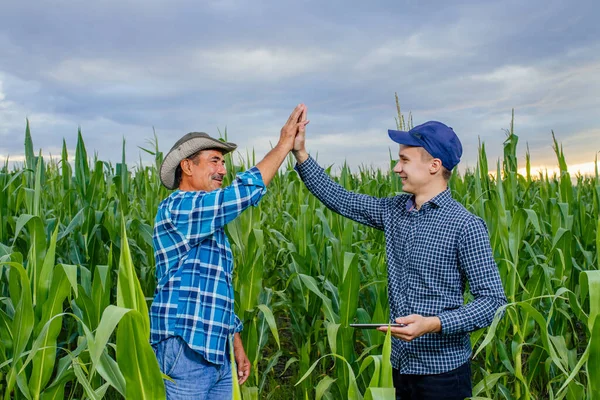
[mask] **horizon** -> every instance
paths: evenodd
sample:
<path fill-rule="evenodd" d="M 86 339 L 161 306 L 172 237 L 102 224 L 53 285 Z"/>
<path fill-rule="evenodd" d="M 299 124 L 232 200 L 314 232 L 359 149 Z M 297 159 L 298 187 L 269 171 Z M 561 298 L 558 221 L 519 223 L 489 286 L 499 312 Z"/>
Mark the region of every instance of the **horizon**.
<path fill-rule="evenodd" d="M 567 170 L 573 179 L 578 175 L 586 177 L 595 177 L 598 166 L 597 154 L 594 160 L 581 163 L 569 163 L 569 154 L 564 154 L 567 161 Z M 554 164 L 536 164 L 535 160 L 531 160 L 530 172 L 533 180 L 542 174 L 551 177 L 561 172 L 556 158 Z M 8 157 L 0 154 L 0 163 L 4 167 L 8 166 L 9 171 L 24 169 L 26 160 L 24 152 L 15 156 L 8 155 Z M 136 160 L 132 163 L 130 158 L 126 158 L 129 171 L 133 173 L 139 169 L 141 160 L 144 167 L 154 165 L 154 159 L 150 158 L 148 153 L 138 147 L 139 152 Z M 231 153 L 236 166 L 244 165 L 249 166 L 249 160 L 245 157 L 250 157 L 256 149 L 238 149 Z M 363 168 L 378 169 L 386 172 L 391 171 L 389 155 L 394 154 L 391 145 L 388 149 L 387 167 L 383 167 L 372 164 L 359 163 L 355 165 L 348 165 L 353 173 Z M 35 147 L 35 135 L 32 131 L 31 135 L 33 144 L 34 154 L 36 158 L 41 150 L 45 162 L 59 162 L 61 159 L 62 147 L 58 152 L 45 154 L 43 149 Z M 86 145 L 86 151 L 88 155 L 88 163 L 98 156 L 98 160 L 108 162 L 112 165 L 120 164 L 121 160 L 106 160 L 99 157 L 97 149 L 91 149 Z M 488 170 L 490 175 L 495 176 L 498 161 L 502 162 L 502 157 L 493 160 L 488 157 Z M 476 167 L 476 163 L 472 166 L 461 161 L 457 167 L 459 174 L 464 176 L 465 172 L 472 170 Z M 322 163 L 326 167 L 331 167 L 334 174 L 340 171 L 344 164 L 348 164 L 346 160 L 339 163 Z M 517 173 L 522 176 L 526 176 L 525 160 L 519 157 Z M 73 168 L 73 161 L 75 157 L 76 148 L 66 148 L 69 159 L 69 163 Z M 314 152 L 309 152 L 318 162 L 322 161 L 318 151 Z M 154 145 L 153 139 L 148 138 L 145 143 Z M 279 169 L 286 169 L 285 161 Z M 125 140 L 125 148 L 127 153 L 128 144 Z M 82 132 L 82 138 L 85 146 L 85 138 Z M 486 154 L 490 154 L 487 146 L 486 146 Z M 165 154 L 169 151 L 160 150 Z M 262 158 L 259 153 L 256 158 Z M 23 143 L 26 138 L 23 134 Z M 149 150 L 148 146 L 144 147 Z"/>

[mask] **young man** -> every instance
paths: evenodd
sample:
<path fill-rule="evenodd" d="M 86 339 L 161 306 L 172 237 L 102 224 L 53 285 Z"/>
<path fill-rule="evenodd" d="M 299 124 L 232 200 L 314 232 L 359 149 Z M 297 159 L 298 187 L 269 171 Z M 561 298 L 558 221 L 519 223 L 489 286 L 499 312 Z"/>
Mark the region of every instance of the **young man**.
<path fill-rule="evenodd" d="M 153 303 L 150 310 L 151 341 L 162 371 L 175 381 L 165 380 L 167 399 L 231 399 L 233 386 L 229 352 L 233 349 L 240 385 L 246 381 L 250 372 L 250 363 L 245 353 L 239 333 L 243 324 L 234 312 L 234 290 L 232 285 L 233 257 L 224 227 L 249 206 L 256 205 L 265 193 L 267 186 L 292 148 L 295 136 L 308 122 L 302 117 L 306 107 L 301 104 L 296 107 L 281 131 L 279 142 L 256 166 L 240 174 L 230 186 L 222 188 L 223 177 L 226 173 L 224 155 L 238 147 L 232 143 L 219 141 L 204 133 L 192 132 L 178 140 L 164 159 L 160 172 L 161 183 L 169 189 L 179 188 L 159 204 L 152 240 L 155 250 L 157 286 Z"/>
<path fill-rule="evenodd" d="M 391 321 L 406 325 L 390 329 L 393 336 L 392 358 L 394 382 L 398 399 L 463 399 L 471 396 L 470 357 L 472 353 L 468 332 L 489 326 L 497 309 L 506 302 L 497 267 L 493 258 L 487 230 L 483 220 L 473 215 L 451 197 L 447 184 L 452 170 L 460 161 L 462 146 L 453 130 L 440 122 L 430 121 L 406 131 L 389 130 L 389 137 L 400 145 L 399 160 L 393 171 L 401 176 L 404 194 L 388 198 L 378 198 L 350 192 L 331 180 L 305 150 L 305 131 L 298 133 L 293 151 L 298 163 L 297 170 L 308 189 L 330 209 L 352 220 L 385 231 L 388 268 L 388 290 Z M 474 299 L 471 303 L 464 304 L 463 294 L 467 282 Z M 385 333 L 388 327 L 379 329 Z"/>

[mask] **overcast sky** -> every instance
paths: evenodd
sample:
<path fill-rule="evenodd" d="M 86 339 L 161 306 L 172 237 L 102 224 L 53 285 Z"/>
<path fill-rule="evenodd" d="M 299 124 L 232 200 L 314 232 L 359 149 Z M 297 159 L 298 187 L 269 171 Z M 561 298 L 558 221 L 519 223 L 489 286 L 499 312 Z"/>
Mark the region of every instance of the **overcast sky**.
<path fill-rule="evenodd" d="M 520 138 L 520 161 L 524 163 L 525 143 L 529 143 L 533 164 L 556 165 L 551 146 L 551 130 L 563 144 L 568 164 L 592 162 L 600 147 L 600 1 L 507 0 L 499 1 L 306 1 L 100 0 L 95 2 L 67 0 L 29 1 L 0 0 L 0 160 L 22 158 L 26 117 L 30 120 L 34 146 L 46 155 L 59 155 L 63 137 L 73 157 L 79 125 L 90 155 L 96 152 L 102 160 L 119 161 L 123 137 L 127 142 L 127 156 L 133 165 L 155 130 L 164 153 L 182 135 L 190 131 L 204 131 L 216 136 L 227 128 L 229 140 L 262 156 L 277 140 L 280 128 L 295 105 L 303 101 L 309 108 L 307 148 L 324 164 L 349 162 L 351 166 L 366 165 L 389 168 L 389 150 L 398 151 L 387 135 L 387 129 L 395 127 L 394 91 L 398 94 L 403 111 L 411 111 L 415 125 L 430 120 L 439 120 L 453 127 L 463 142 L 462 166 L 475 166 L 478 138 L 485 142 L 492 164 L 501 153 L 505 130 L 510 125 L 511 108 L 515 109 L 515 129 Z"/>

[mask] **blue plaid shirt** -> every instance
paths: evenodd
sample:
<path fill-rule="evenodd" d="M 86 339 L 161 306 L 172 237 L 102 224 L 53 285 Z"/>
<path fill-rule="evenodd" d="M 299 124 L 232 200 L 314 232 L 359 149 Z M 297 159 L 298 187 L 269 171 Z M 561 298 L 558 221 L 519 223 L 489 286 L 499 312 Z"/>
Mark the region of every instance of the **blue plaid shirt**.
<path fill-rule="evenodd" d="M 385 231 L 390 319 L 415 314 L 426 316 L 438 316 L 441 322 L 442 333 L 430 333 L 408 342 L 393 338 L 391 362 L 403 374 L 437 374 L 453 370 L 469 360 L 472 353 L 469 336 L 469 332 L 488 326 L 491 322 L 497 309 L 507 302 L 496 265 L 493 257 L 488 234 L 484 221 L 469 212 L 452 198 L 448 189 L 437 195 L 418 210 L 414 208 L 413 195 L 403 194 L 388 198 L 378 198 L 350 192 L 331 180 L 323 169 L 311 157 L 296 168 L 308 189 L 330 209 L 355 221 Z M 467 281 L 474 300 L 465 305 L 463 295 Z"/>
<path fill-rule="evenodd" d="M 229 187 L 209 192 L 199 191 L 175 191 L 159 205 L 154 228 L 153 241 L 155 252 L 157 286 L 150 311 L 151 333 L 151 344 L 157 343 L 172 336 L 179 336 L 207 360 L 216 364 L 224 364 L 229 336 L 242 330 L 242 323 L 234 312 L 234 290 L 232 284 L 233 258 L 224 227 L 249 206 L 256 205 L 265 193 L 266 189 L 259 170 L 254 167 L 247 171 L 239 174 Z"/>

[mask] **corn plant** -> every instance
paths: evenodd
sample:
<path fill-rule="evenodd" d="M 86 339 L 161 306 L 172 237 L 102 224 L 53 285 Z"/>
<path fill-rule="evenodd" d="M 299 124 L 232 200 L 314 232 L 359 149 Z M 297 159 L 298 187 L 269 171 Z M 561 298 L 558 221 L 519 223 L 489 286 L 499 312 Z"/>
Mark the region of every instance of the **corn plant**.
<path fill-rule="evenodd" d="M 152 163 L 129 164 L 125 158 L 125 141 L 121 158 L 115 165 L 89 156 L 80 130 L 74 156 L 68 153 L 64 140 L 60 158 L 46 159 L 34 148 L 29 122 L 25 123 L 25 163 L 11 166 L 6 162 L 0 170 L 0 393 L 4 399 L 164 398 L 163 378 L 148 342 L 149 329 L 147 311 L 155 286 L 152 232 L 157 204 L 170 193 L 161 185 L 158 172 L 163 156 L 155 136 L 142 150 L 153 157 Z M 236 389 L 237 398 L 360 399 L 393 398 L 389 355 L 391 338 L 377 331 L 355 331 L 348 324 L 389 321 L 384 233 L 352 222 L 326 209 L 303 187 L 291 158 L 272 181 L 263 200 L 226 227 L 235 259 L 236 312 L 244 322 L 242 340 L 253 368 L 245 386 Z M 520 145 L 513 118 L 506 133 L 502 157 L 496 161 L 488 160 L 485 144 L 480 142 L 476 168 L 452 175 L 450 185 L 454 198 L 485 221 L 509 303 L 488 328 L 472 333 L 474 397 L 496 399 L 600 399 L 600 252 L 600 181 L 597 170 L 594 176 L 570 176 L 564 152 L 554 133 L 548 138 L 555 151 L 559 173 L 531 175 L 531 159 L 527 148 L 525 175 L 518 174 L 517 152 Z M 380 197 L 393 196 L 402 191 L 401 182 L 391 171 L 361 167 L 355 171 L 344 165 L 325 170 L 346 189 Z M 238 158 L 228 155 L 228 180 L 257 161 L 253 153 Z M 408 129 L 413 119 L 402 116 L 398 103 L 397 128 Z"/>

